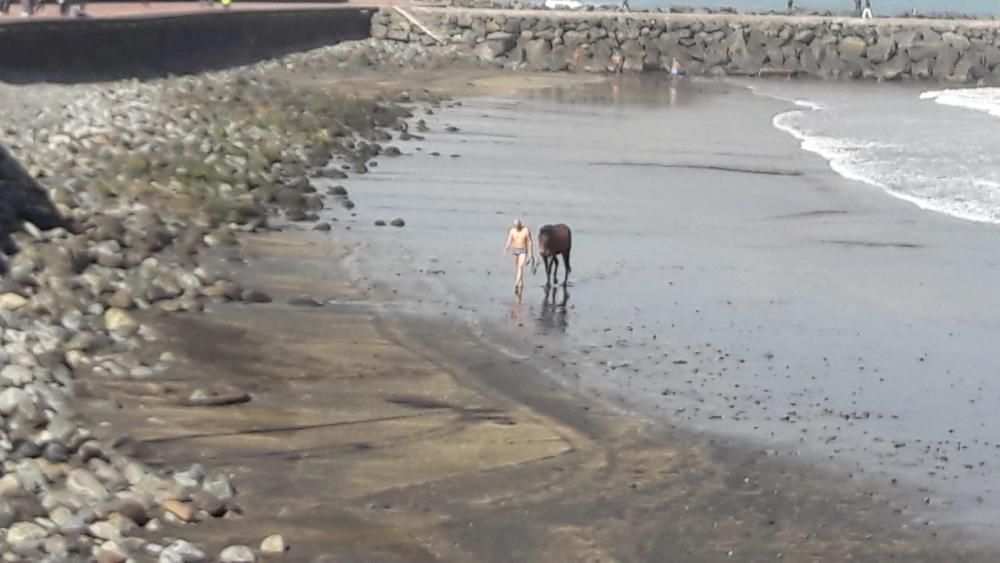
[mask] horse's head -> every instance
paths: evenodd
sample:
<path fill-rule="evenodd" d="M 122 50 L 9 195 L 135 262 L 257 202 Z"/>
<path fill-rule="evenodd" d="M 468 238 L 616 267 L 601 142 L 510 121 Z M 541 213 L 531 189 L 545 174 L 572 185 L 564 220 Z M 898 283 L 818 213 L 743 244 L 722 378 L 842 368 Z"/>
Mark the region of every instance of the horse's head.
<path fill-rule="evenodd" d="M 545 225 L 539 229 L 538 240 L 539 256 L 547 256 L 551 254 L 549 247 L 549 240 L 552 228 L 552 225 Z"/>

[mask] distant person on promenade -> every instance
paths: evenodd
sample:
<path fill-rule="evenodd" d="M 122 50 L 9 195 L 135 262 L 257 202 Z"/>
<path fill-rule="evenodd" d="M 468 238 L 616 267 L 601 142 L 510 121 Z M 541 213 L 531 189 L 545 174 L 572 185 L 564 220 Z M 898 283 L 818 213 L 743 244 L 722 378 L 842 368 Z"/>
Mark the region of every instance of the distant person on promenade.
<path fill-rule="evenodd" d="M 0 0 L 0 14 L 4 14 L 5 15 L 9 14 L 10 2 L 10 0 Z"/>
<path fill-rule="evenodd" d="M 794 0 L 788 0 L 787 3 L 787 11 L 790 15 L 794 10 Z"/>
<path fill-rule="evenodd" d="M 523 279 L 524 270 L 529 258 L 534 259 L 534 253 L 533 242 L 530 230 L 524 225 L 520 219 L 514 219 L 512 228 L 508 232 L 504 247 L 503 254 L 505 255 L 510 251 L 514 257 L 515 275 L 515 294 L 519 295 L 522 293 L 524 284 Z"/>
<path fill-rule="evenodd" d="M 854 16 L 859 18 L 862 14 L 862 0 L 853 0 L 854 6 Z"/>
<path fill-rule="evenodd" d="M 862 19 L 873 19 L 873 14 L 870 0 L 865 0 L 864 5 L 864 9 L 862 12 Z"/>
<path fill-rule="evenodd" d="M 33 0 L 21 0 L 21 17 L 31 17 L 34 13 L 34 5 Z"/>
<path fill-rule="evenodd" d="M 228 10 L 230 9 L 231 1 L 232 0 L 220 0 L 221 3 L 223 7 L 223 9 Z"/>

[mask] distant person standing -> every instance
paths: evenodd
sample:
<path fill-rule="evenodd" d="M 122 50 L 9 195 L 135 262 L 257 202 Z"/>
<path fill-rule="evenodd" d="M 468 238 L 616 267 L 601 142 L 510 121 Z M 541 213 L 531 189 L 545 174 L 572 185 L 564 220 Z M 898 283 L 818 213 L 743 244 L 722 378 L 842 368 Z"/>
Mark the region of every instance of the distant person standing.
<path fill-rule="evenodd" d="M 794 0 L 788 0 L 787 3 L 787 11 L 790 15 L 794 10 Z"/>
<path fill-rule="evenodd" d="M 624 12 L 628 12 L 632 11 L 630 9 L 629 0 L 622 0 L 620 7 L 620 11 Z"/>
<path fill-rule="evenodd" d="M 859 18 L 862 14 L 862 0 L 854 0 L 854 16 Z"/>
<path fill-rule="evenodd" d="M 0 0 L 0 14 L 5 14 L 3 15 L 9 14 L 10 4 L 10 0 Z"/>
<path fill-rule="evenodd" d="M 864 0 L 864 9 L 862 12 L 862 19 L 873 19 L 873 14 L 870 0 Z"/>
<path fill-rule="evenodd" d="M 224 10 L 229 10 L 231 5 L 231 0 L 220 0 Z"/>
<path fill-rule="evenodd" d="M 503 251 L 505 256 L 509 251 L 513 254 L 515 270 L 515 285 L 514 290 L 516 295 L 520 295 L 523 290 L 524 283 L 523 278 L 524 270 L 529 258 L 534 259 L 534 253 L 533 242 L 529 228 L 525 227 L 520 219 L 514 219 L 512 228 L 508 232 Z"/>
<path fill-rule="evenodd" d="M 611 65 L 614 73 L 619 75 L 623 71 L 624 63 L 624 57 L 621 53 L 616 51 L 611 57 Z"/>
<path fill-rule="evenodd" d="M 34 12 L 34 7 L 33 0 L 21 0 L 21 17 L 26 18 L 32 16 Z"/>

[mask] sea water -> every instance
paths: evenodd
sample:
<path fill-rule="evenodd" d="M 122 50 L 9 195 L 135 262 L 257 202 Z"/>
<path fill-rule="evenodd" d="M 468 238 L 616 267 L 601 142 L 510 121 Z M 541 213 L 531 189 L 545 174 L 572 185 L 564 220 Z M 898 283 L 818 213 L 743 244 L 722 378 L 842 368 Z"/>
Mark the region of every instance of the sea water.
<path fill-rule="evenodd" d="M 797 108 L 775 115 L 773 125 L 799 140 L 803 149 L 820 155 L 829 161 L 831 168 L 844 177 L 870 185 L 923 208 L 968 220 L 995 223 L 1000 222 L 1000 88 L 976 88 L 923 91 L 917 87 L 894 87 L 853 85 L 849 88 L 819 84 L 765 83 L 751 86 L 757 93 L 796 102 Z"/>

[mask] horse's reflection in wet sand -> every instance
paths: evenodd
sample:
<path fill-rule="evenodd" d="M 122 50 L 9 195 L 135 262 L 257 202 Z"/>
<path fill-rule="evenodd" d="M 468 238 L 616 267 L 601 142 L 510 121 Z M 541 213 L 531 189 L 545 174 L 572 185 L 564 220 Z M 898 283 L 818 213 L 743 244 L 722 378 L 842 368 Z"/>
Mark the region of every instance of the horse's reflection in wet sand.
<path fill-rule="evenodd" d="M 568 287 L 554 285 L 549 287 L 544 288 L 545 294 L 542 305 L 540 315 L 537 320 L 540 327 L 544 329 L 554 329 L 564 332 L 568 326 L 567 309 L 567 305 L 569 298 Z"/>

